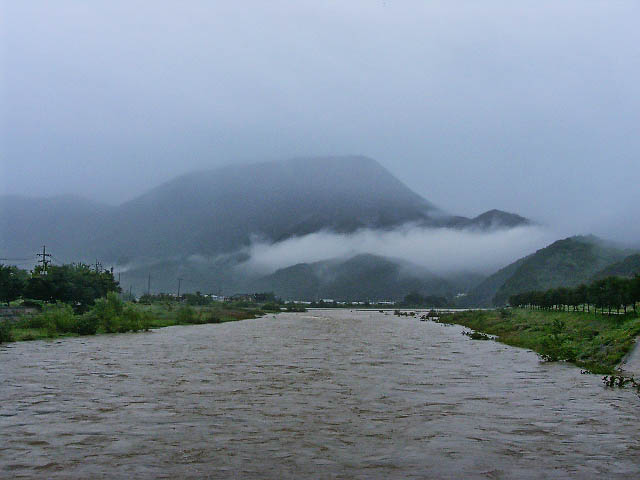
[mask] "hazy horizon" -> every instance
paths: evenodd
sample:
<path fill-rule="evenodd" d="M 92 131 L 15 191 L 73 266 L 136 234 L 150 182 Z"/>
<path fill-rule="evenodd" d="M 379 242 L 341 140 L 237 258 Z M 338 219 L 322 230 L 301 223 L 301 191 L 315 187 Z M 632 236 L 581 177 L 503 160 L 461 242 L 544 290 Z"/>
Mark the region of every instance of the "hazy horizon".
<path fill-rule="evenodd" d="M 53 4 L 3 1 L 0 33 L 1 193 L 34 196 L 73 194 L 116 205 L 184 173 L 231 164 L 263 162 L 299 157 L 361 154 L 376 160 L 410 188 L 447 212 L 471 217 L 494 208 L 514 212 L 566 232 L 637 242 L 640 238 L 639 208 L 640 98 L 636 84 L 640 71 L 638 16 L 640 7 L 636 2 L 457 2 L 288 2 L 213 4 L 208 2 L 94 3 L 63 1 Z"/>

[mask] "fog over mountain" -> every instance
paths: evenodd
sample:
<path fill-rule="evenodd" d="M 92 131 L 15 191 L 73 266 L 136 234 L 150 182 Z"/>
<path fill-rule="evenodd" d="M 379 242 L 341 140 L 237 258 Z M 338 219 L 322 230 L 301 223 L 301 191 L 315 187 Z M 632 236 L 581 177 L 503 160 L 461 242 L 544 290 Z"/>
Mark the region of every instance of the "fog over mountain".
<path fill-rule="evenodd" d="M 640 98 L 637 87 L 640 4 L 632 0 L 613 2 L 516 2 L 492 0 L 481 2 L 364 1 L 228 2 L 79 2 L 63 0 L 54 2 L 0 2 L 0 193 L 41 197 L 74 194 L 115 207 L 171 179 L 197 170 L 305 156 L 362 154 L 375 159 L 418 195 L 459 215 L 474 217 L 493 208 L 502 208 L 572 234 L 588 233 L 640 242 L 639 208 Z"/>
<path fill-rule="evenodd" d="M 472 219 L 449 213 L 410 190 L 373 159 L 360 156 L 301 158 L 284 161 L 225 167 L 181 176 L 116 207 L 104 205 L 69 196 L 40 199 L 16 196 L 0 197 L 0 253 L 6 257 L 32 256 L 43 243 L 62 261 L 92 261 L 97 259 L 116 266 L 118 271 L 170 260 L 179 262 L 199 257 L 202 262 L 217 262 L 216 258 L 234 258 L 239 270 L 247 274 L 266 274 L 297 263 L 344 258 L 365 253 L 399 258 L 441 272 L 465 270 L 488 272 L 542 244 L 545 230 L 519 215 L 494 209 Z"/>

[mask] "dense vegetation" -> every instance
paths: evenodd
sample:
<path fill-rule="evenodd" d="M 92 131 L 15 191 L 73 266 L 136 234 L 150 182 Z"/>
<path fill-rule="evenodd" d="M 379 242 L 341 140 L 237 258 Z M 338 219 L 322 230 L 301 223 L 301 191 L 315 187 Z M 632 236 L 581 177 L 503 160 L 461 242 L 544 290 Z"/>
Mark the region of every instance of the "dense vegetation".
<path fill-rule="evenodd" d="M 459 324 L 483 332 L 497 336 L 499 341 L 510 345 L 534 350 L 544 359 L 550 361 L 566 360 L 595 373 L 612 373 L 620 362 L 635 344 L 635 339 L 640 333 L 640 318 L 634 315 L 595 316 L 587 313 L 547 310 L 503 309 L 499 310 L 471 311 L 459 312 L 441 317 L 441 321 Z"/>
<path fill-rule="evenodd" d="M 70 304 L 77 311 L 82 312 L 95 303 L 96 299 L 106 296 L 108 292 L 119 292 L 120 288 L 111 271 L 98 271 L 85 264 L 79 263 L 59 266 L 50 265 L 45 271 L 41 266 L 35 267 L 31 273 L 13 266 L 0 265 L 0 302 L 8 303 L 19 298 L 38 300 L 49 303 L 54 302 L 62 302 Z"/>
<path fill-rule="evenodd" d="M 574 288 L 561 287 L 544 291 L 530 291 L 512 295 L 509 299 L 509 303 L 513 306 L 532 309 L 551 310 L 580 310 L 590 312 L 592 306 L 595 313 L 599 308 L 602 314 L 606 311 L 609 315 L 614 311 L 617 315 L 622 309 L 625 314 L 630 306 L 635 313 L 637 309 L 636 304 L 640 301 L 640 275 L 630 279 L 612 276 L 595 281 L 588 285 L 582 284 Z"/>
<path fill-rule="evenodd" d="M 254 304 L 251 309 L 232 303 L 213 302 L 210 298 L 199 293 L 182 295 L 180 301 L 171 295 L 150 295 L 143 297 L 142 302 L 125 302 L 119 293 L 120 289 L 111 271 L 95 270 L 84 264 L 71 264 L 60 266 L 48 266 L 45 272 L 40 266 L 29 272 L 10 266 L 0 265 L 0 300 L 5 303 L 15 302 L 38 308 L 39 314 L 25 315 L 16 320 L 0 320 L 0 343 L 16 340 L 28 340 L 73 335 L 92 335 L 98 333 L 117 333 L 132 332 L 170 325 L 216 323 L 255 317 L 264 314 Z M 262 294 L 261 300 L 273 299 L 272 295 Z M 271 311 L 281 311 L 275 304 Z"/>
<path fill-rule="evenodd" d="M 501 306 L 506 304 L 510 296 L 522 292 L 536 290 L 544 290 L 560 287 L 574 287 L 601 277 L 601 273 L 608 267 L 624 259 L 630 252 L 612 245 L 594 236 L 576 236 L 557 241 L 546 247 L 505 267 L 486 279 L 469 292 L 461 306 Z M 630 259 L 624 266 L 626 272 L 633 267 Z"/>
<path fill-rule="evenodd" d="M 403 301 L 398 304 L 398 306 L 406 308 L 422 308 L 426 307 L 433 308 L 444 308 L 450 305 L 452 303 L 446 297 L 433 295 L 422 295 L 417 292 L 412 292 L 404 297 Z"/>
<path fill-rule="evenodd" d="M 257 309 L 238 308 L 228 304 L 221 303 L 205 306 L 194 306 L 174 302 L 166 303 L 142 304 L 122 301 L 116 292 L 109 292 L 105 298 L 97 299 L 92 307 L 84 313 L 75 313 L 69 304 L 59 303 L 43 304 L 41 313 L 31 316 L 25 316 L 14 322 L 0 322 L 0 341 L 31 340 L 63 336 L 90 335 L 101 333 L 119 333 L 145 331 L 155 328 L 176 325 L 219 323 L 243 319 L 254 318 L 264 313 Z"/>
<path fill-rule="evenodd" d="M 640 273 L 640 254 L 634 254 L 623 259 L 622 261 L 614 263 L 606 267 L 595 275 L 593 279 L 600 279 L 612 276 L 626 277 L 630 278 Z"/>

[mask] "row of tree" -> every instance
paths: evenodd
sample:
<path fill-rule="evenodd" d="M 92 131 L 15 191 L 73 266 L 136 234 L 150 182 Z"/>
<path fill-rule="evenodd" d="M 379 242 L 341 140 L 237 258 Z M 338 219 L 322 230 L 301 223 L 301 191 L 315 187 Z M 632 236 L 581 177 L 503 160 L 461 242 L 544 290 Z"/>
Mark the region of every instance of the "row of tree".
<path fill-rule="evenodd" d="M 58 266 L 51 265 L 45 270 L 40 266 L 35 267 L 31 272 L 19 269 L 15 266 L 0 265 L 0 302 L 8 303 L 19 298 L 44 301 L 45 302 L 62 302 L 71 304 L 76 311 L 83 311 L 95 303 L 95 299 L 105 297 L 108 292 L 120 292 L 120 288 L 111 271 L 98 271 L 83 263 Z"/>
<path fill-rule="evenodd" d="M 524 308 L 548 310 L 571 310 L 576 311 L 580 310 L 590 312 L 592 308 L 596 313 L 599 309 L 603 314 L 606 310 L 610 315 L 615 310 L 618 314 L 622 309 L 625 314 L 630 306 L 637 313 L 636 305 L 640 300 L 640 274 L 633 278 L 609 277 L 595 281 L 588 285 L 582 284 L 574 288 L 561 287 L 544 291 L 531 291 L 512 295 L 509 299 L 510 305 Z"/>

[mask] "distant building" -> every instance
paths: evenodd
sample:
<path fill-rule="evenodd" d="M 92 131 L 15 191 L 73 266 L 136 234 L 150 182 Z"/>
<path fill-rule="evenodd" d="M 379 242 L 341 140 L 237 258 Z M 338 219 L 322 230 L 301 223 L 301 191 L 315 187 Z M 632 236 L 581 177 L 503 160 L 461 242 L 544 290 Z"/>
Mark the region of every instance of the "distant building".
<path fill-rule="evenodd" d="M 235 294 L 229 297 L 230 302 L 231 301 L 241 301 L 248 302 L 252 303 L 256 301 L 255 296 L 254 294 L 246 294 L 242 293 L 240 294 Z"/>

